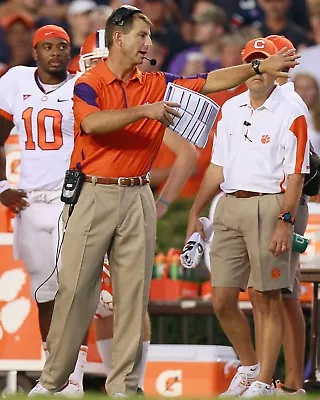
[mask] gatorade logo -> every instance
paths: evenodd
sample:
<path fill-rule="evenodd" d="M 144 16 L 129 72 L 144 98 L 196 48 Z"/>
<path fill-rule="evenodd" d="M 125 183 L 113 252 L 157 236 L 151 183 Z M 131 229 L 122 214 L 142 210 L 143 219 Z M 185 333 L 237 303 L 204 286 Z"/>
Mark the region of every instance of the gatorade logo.
<path fill-rule="evenodd" d="M 156 388 L 159 394 L 168 397 L 177 397 L 183 395 L 182 378 L 182 370 L 166 370 L 161 373 L 158 377 L 156 381 Z"/>

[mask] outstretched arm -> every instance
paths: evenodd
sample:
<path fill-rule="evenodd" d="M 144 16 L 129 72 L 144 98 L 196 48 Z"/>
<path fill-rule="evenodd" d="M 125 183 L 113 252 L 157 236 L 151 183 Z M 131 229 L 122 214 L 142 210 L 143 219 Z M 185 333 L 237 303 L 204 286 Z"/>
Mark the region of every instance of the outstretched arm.
<path fill-rule="evenodd" d="M 220 69 L 213 71 L 208 74 L 206 82 L 201 91 L 201 93 L 206 94 L 224 90 L 240 85 L 248 79 L 255 75 L 255 72 L 250 63 L 232 67 Z M 289 74 L 281 71 L 287 68 L 292 67 L 298 64 L 297 60 L 300 56 L 294 54 L 295 49 L 287 50 L 284 48 L 276 54 L 271 56 L 266 59 L 262 60 L 259 68 L 261 73 L 265 73 L 279 77 L 289 77 Z"/>

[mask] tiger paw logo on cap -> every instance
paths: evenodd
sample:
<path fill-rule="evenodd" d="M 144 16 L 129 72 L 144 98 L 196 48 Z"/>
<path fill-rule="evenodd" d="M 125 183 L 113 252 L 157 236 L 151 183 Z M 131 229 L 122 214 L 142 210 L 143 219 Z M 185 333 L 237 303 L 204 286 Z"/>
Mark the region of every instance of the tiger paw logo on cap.
<path fill-rule="evenodd" d="M 269 143 L 271 139 L 270 136 L 266 135 L 262 135 L 261 140 L 262 143 L 265 144 Z"/>

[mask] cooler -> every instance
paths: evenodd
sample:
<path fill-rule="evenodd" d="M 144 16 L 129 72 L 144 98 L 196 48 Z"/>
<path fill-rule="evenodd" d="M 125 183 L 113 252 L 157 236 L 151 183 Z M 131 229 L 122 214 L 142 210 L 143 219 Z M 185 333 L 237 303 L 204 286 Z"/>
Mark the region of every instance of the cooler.
<path fill-rule="evenodd" d="M 183 396 L 188 397 L 194 396 L 199 397 L 210 396 L 214 396 L 226 390 L 236 371 L 239 361 L 232 347 L 225 346 L 203 345 L 151 345 L 149 350 L 148 359 L 147 370 L 145 378 L 145 392 L 149 396 L 179 397 Z"/>

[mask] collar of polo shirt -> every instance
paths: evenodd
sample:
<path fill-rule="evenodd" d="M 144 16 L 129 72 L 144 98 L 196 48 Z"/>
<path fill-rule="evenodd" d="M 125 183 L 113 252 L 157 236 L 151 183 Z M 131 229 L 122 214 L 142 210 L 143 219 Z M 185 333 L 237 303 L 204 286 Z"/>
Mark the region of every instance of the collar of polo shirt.
<path fill-rule="evenodd" d="M 293 92 L 295 90 L 294 87 L 294 83 L 292 82 L 288 82 L 282 85 L 281 86 L 283 92 Z"/>
<path fill-rule="evenodd" d="M 95 68 L 95 72 L 103 78 L 106 84 L 107 85 L 111 84 L 111 83 L 119 78 L 115 76 L 105 63 L 105 61 L 101 60 L 97 65 Z M 130 80 L 134 80 L 137 79 L 141 85 L 142 83 L 143 85 L 143 75 L 141 71 L 137 68 L 136 68 L 134 73 Z"/>
<path fill-rule="evenodd" d="M 280 88 L 281 87 L 276 85 L 276 86 L 266 101 L 259 107 L 257 108 L 265 108 L 271 111 L 275 111 L 279 104 L 283 96 Z M 251 107 L 250 96 L 249 90 L 248 89 L 245 93 L 247 99 L 245 103 L 240 104 L 239 107 L 247 106 Z"/>

